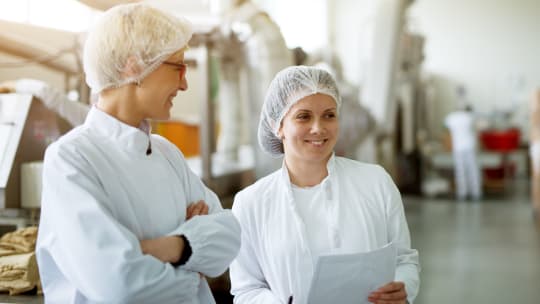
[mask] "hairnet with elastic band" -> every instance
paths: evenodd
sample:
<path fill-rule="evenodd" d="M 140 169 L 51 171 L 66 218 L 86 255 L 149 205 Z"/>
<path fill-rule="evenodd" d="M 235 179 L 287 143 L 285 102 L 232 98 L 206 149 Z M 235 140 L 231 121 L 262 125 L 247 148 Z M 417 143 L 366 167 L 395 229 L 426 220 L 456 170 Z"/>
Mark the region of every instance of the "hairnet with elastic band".
<path fill-rule="evenodd" d="M 89 32 L 84 48 L 83 63 L 87 83 L 94 93 L 98 93 L 107 88 L 118 87 L 130 83 L 139 83 L 145 77 L 153 71 L 169 57 L 176 52 L 186 47 L 193 33 L 191 24 L 185 19 L 173 16 L 145 4 L 136 4 L 118 5 L 103 13 Z"/>
<path fill-rule="evenodd" d="M 327 95 L 333 98 L 337 105 L 338 111 L 341 105 L 341 98 L 338 91 L 336 82 L 332 75 L 325 70 L 319 68 L 306 66 L 292 66 L 284 69 L 278 73 L 272 81 L 268 89 L 261 112 L 258 131 L 258 139 L 261 149 L 274 157 L 279 157 L 283 155 L 283 144 L 278 134 L 283 119 L 293 105 L 305 97 L 319 93 Z"/>

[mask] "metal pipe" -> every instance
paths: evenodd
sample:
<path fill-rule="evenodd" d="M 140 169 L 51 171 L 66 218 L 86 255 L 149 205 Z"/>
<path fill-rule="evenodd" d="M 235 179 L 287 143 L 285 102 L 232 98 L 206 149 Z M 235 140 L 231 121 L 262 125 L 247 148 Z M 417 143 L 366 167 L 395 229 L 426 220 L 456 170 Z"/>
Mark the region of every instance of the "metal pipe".
<path fill-rule="evenodd" d="M 27 59 L 44 58 L 48 56 L 53 56 L 56 54 L 51 54 L 49 50 L 45 50 L 35 46 L 35 44 L 30 44 L 13 35 L 6 33 L 0 33 L 0 52 L 2 52 Z M 54 70 L 69 74 L 78 74 L 81 72 L 73 65 L 69 64 L 62 60 L 54 59 L 45 61 L 37 62 Z"/>

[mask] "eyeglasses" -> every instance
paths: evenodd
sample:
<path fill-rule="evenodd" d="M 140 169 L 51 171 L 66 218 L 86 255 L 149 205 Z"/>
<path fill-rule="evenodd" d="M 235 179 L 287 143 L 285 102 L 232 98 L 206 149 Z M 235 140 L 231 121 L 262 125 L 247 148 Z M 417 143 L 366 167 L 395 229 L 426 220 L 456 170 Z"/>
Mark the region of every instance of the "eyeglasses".
<path fill-rule="evenodd" d="M 188 65 L 185 63 L 177 63 L 165 61 L 165 62 L 162 63 L 165 64 L 173 66 L 177 68 L 179 72 L 179 76 L 180 80 L 184 79 L 184 78 L 186 74 Z"/>

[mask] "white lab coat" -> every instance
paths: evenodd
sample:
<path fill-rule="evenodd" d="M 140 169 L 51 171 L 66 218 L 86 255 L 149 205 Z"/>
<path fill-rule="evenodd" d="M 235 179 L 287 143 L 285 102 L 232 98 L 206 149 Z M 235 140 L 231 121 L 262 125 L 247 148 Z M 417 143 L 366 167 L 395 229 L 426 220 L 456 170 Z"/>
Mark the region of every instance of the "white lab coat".
<path fill-rule="evenodd" d="M 472 112 L 464 111 L 457 111 L 449 114 L 445 119 L 445 126 L 450 130 L 452 137 L 452 146 L 454 151 L 476 150 L 477 140 L 475 126 L 475 118 Z"/>
<path fill-rule="evenodd" d="M 482 178 L 479 165 L 476 156 L 477 138 L 475 127 L 475 118 L 473 113 L 468 111 L 456 111 L 448 115 L 445 120 L 445 124 L 451 133 L 454 164 L 454 175 L 457 195 L 458 199 L 464 199 L 470 194 L 475 199 L 481 198 L 482 194 Z"/>
<path fill-rule="evenodd" d="M 225 271 L 240 248 L 240 226 L 229 210 L 223 210 L 218 199 L 188 167 L 180 151 L 172 144 L 160 136 L 147 134 L 143 130 L 126 125 L 94 107 L 90 111 L 84 124 L 73 130 L 48 148 L 44 159 L 42 209 L 36 252 L 46 303 L 215 303 L 205 280 L 201 280 L 199 272 L 209 276 L 217 276 Z M 141 252 L 140 240 L 168 235 L 186 235 L 192 248 L 192 255 L 186 264 L 177 268 Z M 185 221 L 187 204 L 203 199 L 209 206 L 209 215 L 196 217 Z M 152 154 L 145 155 L 151 138 Z"/>
<path fill-rule="evenodd" d="M 328 207 L 328 225 L 323 227 L 306 227 L 298 212 L 293 196 L 287 169 L 283 168 L 264 178 L 237 194 L 233 207 L 233 213 L 238 219 L 242 228 L 242 246 L 238 255 L 231 265 L 230 272 L 232 286 L 231 291 L 235 298 L 235 303 L 287 303 L 289 296 L 293 295 L 295 303 L 305 303 L 314 268 L 312 255 L 306 236 L 306 229 L 319 229 L 321 238 L 326 238 L 332 249 L 331 253 L 347 253 L 371 251 L 392 242 L 396 243 L 398 250 L 397 267 L 395 280 L 405 282 L 409 302 L 413 303 L 419 289 L 419 272 L 418 251 L 411 249 L 409 232 L 399 192 L 388 174 L 380 166 L 361 163 L 349 159 L 332 156 L 328 163 L 328 177 L 321 182 L 325 192 L 326 203 Z"/>

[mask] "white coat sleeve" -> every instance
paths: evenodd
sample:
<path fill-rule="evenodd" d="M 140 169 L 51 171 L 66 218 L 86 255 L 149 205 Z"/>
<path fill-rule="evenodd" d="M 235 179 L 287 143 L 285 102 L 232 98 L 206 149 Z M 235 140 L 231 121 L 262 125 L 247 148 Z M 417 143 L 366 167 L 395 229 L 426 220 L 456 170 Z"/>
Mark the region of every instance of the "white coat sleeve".
<path fill-rule="evenodd" d="M 236 256 L 240 247 L 240 226 L 229 209 L 224 211 L 202 216 L 196 216 L 183 224 L 179 230 L 179 234 L 184 235 L 188 240 L 192 250 L 192 254 L 188 260 L 181 268 L 188 270 L 202 273 L 207 276 L 212 277 L 217 277 L 226 271 L 232 261 Z"/>
<path fill-rule="evenodd" d="M 242 229 L 241 236 L 241 246 L 240 251 L 236 258 L 232 263 L 230 267 L 231 293 L 234 297 L 234 304 L 275 304 L 282 303 L 270 289 L 266 281 L 258 260 L 259 254 L 255 248 L 255 244 L 253 240 L 250 236 L 256 228 L 252 225 L 245 206 L 242 202 L 243 198 L 242 194 L 238 194 L 234 201 L 232 211 L 240 223 Z"/>
<path fill-rule="evenodd" d="M 112 216 L 112 204 L 99 181 L 94 173 L 95 169 L 72 147 L 67 149 L 63 146 L 52 144 L 47 151 L 44 159 L 42 210 L 39 235 L 38 260 L 47 262 L 39 265 L 41 273 L 47 275 L 47 263 L 54 263 L 61 272 L 90 302 L 109 303 L 198 303 L 197 294 L 200 278 L 198 273 L 176 268 L 153 257 L 142 253 L 138 238 Z"/>
<path fill-rule="evenodd" d="M 179 268 L 202 273 L 210 277 L 217 277 L 226 271 L 232 261 L 236 256 L 240 248 L 240 227 L 238 222 L 232 214 L 230 210 L 224 210 L 216 194 L 206 187 L 199 178 L 189 168 L 180 151 L 176 150 L 178 158 L 172 163 L 176 170 L 183 176 L 184 188 L 188 190 L 187 196 L 188 200 L 185 205 L 202 199 L 209 205 L 209 215 L 196 216 L 185 222 L 179 227 L 168 234 L 170 235 L 184 235 L 188 240 L 192 250 L 192 254 L 186 263 Z M 175 151 L 169 151 L 169 158 L 173 157 L 172 153 Z"/>
<path fill-rule="evenodd" d="M 83 124 L 90 109 L 90 106 L 83 103 L 69 100 L 66 96 L 56 89 L 44 82 L 32 79 L 21 79 L 16 82 L 16 93 L 26 93 L 34 95 L 44 103 L 46 107 L 54 111 L 63 118 L 67 120 L 72 126 L 77 126 Z"/>
<path fill-rule="evenodd" d="M 174 169 L 181 178 L 184 183 L 184 188 L 187 191 L 186 195 L 188 198 L 186 205 L 193 203 L 195 203 L 200 200 L 204 200 L 209 208 L 209 214 L 222 211 L 223 208 L 216 194 L 207 187 L 201 180 L 189 167 L 181 151 L 173 144 L 163 137 L 157 135 L 153 135 L 152 138 L 156 140 L 153 143 L 160 146 L 169 162 Z"/>
<path fill-rule="evenodd" d="M 205 185 L 197 175 L 190 169 L 182 155 L 182 160 L 185 165 L 185 174 L 187 185 L 191 192 L 192 199 L 191 203 L 201 199 L 205 201 L 209 208 L 209 214 L 223 211 L 223 208 L 219 199 L 217 195 Z"/>
<path fill-rule="evenodd" d="M 396 270 L 395 281 L 399 281 L 404 282 L 408 298 L 409 304 L 413 303 L 418 293 L 420 283 L 419 274 L 420 269 L 418 251 L 411 248 L 411 243 L 410 234 L 404 211 L 403 205 L 399 191 L 389 175 L 386 174 L 388 187 L 386 192 L 387 198 L 387 223 L 388 239 L 397 246 L 397 266 Z"/>

